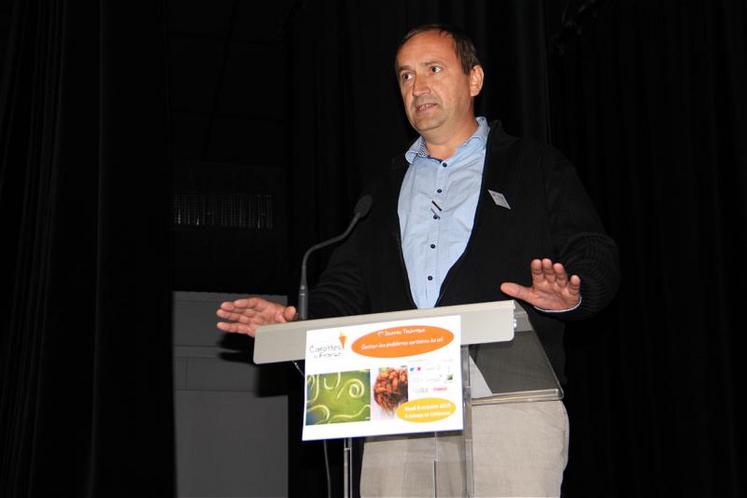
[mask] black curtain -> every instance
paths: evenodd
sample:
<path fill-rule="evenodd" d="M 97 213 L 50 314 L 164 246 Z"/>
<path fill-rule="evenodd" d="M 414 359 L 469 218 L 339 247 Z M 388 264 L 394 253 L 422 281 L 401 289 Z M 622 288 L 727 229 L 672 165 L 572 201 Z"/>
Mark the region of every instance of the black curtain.
<path fill-rule="evenodd" d="M 168 215 L 170 166 L 166 137 L 162 13 L 161 2 L 74 2 L 63 0 L 20 0 L 13 3 L 0 89 L 0 210 L 4 255 L 0 262 L 0 419 L 0 495 L 8 497 L 173 496 L 174 480 Z"/>
<path fill-rule="evenodd" d="M 402 112 L 393 72 L 393 53 L 400 36 L 412 25 L 439 20 L 461 25 L 474 36 L 487 70 L 486 88 L 477 106 L 481 114 L 501 119 L 509 132 L 553 142 L 574 161 L 607 227 L 620 246 L 625 279 L 615 304 L 598 318 L 572 327 L 567 335 L 567 404 L 571 417 L 571 458 L 565 481 L 566 496 L 743 496 L 744 409 L 739 406 L 741 352 L 740 297 L 746 275 L 747 179 L 747 8 L 743 1 L 690 2 L 660 1 L 370 1 L 300 1 L 289 31 L 291 122 L 291 267 L 307 246 L 343 230 L 361 187 L 413 138 Z M 168 228 L 170 160 L 167 145 L 161 2 L 92 2 L 14 1 L 0 84 L 0 216 L 6 255 L 0 262 L 0 496 L 165 496 L 174 495 Z M 319 488 L 319 468 L 293 454 L 291 492 L 302 497 Z M 317 271 L 323 266 L 323 253 L 312 262 Z"/>
<path fill-rule="evenodd" d="M 554 126 L 558 144 L 577 166 L 621 251 L 623 283 L 614 307 L 597 320 L 582 325 L 568 334 L 569 403 L 572 419 L 571 462 L 565 478 L 569 496 L 665 496 L 730 497 L 745 496 L 744 409 L 739 405 L 744 322 L 741 314 L 747 218 L 747 5 L 743 0 L 709 2 L 644 1 L 606 2 L 574 24 L 572 10 L 565 17 L 576 34 L 553 48 L 551 79 Z M 556 11 L 553 23 L 562 18 Z"/>

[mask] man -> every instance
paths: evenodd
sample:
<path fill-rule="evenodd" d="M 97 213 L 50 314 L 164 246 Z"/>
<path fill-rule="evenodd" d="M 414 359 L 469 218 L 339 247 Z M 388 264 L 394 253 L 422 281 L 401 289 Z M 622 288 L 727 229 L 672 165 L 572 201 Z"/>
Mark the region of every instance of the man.
<path fill-rule="evenodd" d="M 395 68 L 407 118 L 420 137 L 371 190 L 375 206 L 346 242 L 336 250 L 311 297 L 310 309 L 314 317 L 337 316 L 517 298 L 528 304 L 525 308 L 557 372 L 562 376 L 564 358 L 562 348 L 563 319 L 585 318 L 602 309 L 613 296 L 619 279 L 616 246 L 605 232 L 571 165 L 553 148 L 506 135 L 499 125 L 474 116 L 474 99 L 482 89 L 484 75 L 471 40 L 456 29 L 440 25 L 425 25 L 406 34 L 397 52 Z M 474 407 L 473 414 L 475 489 L 477 496 L 559 496 L 567 455 L 567 419 L 562 402 L 536 402 Z M 360 491 L 363 496 L 414 496 L 427 494 L 432 480 L 432 441 L 424 437 L 393 437 L 366 440 Z M 221 304 L 219 329 L 253 335 L 257 325 L 293 320 L 296 310 L 255 297 Z"/>

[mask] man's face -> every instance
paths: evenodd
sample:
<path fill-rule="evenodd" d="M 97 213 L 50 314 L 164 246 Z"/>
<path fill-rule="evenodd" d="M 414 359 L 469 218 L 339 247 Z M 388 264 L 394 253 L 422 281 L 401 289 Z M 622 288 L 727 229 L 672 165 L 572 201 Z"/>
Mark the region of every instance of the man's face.
<path fill-rule="evenodd" d="M 482 70 L 479 65 L 472 69 L 469 74 L 464 74 L 451 36 L 435 31 L 428 31 L 414 36 L 403 45 L 397 55 L 397 73 L 400 90 L 409 122 L 427 140 L 429 135 L 440 134 L 448 134 L 460 129 L 465 123 L 474 122 L 474 113 L 471 100 L 480 92 L 482 84 Z"/>

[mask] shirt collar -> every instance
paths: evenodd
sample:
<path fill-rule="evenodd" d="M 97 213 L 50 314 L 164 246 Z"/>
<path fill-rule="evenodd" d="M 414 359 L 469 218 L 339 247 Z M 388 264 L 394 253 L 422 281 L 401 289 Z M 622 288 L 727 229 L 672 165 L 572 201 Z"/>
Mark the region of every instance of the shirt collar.
<path fill-rule="evenodd" d="M 480 147 L 485 147 L 487 140 L 490 128 L 485 117 L 480 116 L 476 118 L 478 125 L 477 130 L 462 144 L 457 149 L 457 151 L 474 141 L 481 141 Z M 428 149 L 422 136 L 419 136 L 412 144 L 405 153 L 405 157 L 408 163 L 412 164 L 416 157 L 427 158 L 429 157 Z"/>

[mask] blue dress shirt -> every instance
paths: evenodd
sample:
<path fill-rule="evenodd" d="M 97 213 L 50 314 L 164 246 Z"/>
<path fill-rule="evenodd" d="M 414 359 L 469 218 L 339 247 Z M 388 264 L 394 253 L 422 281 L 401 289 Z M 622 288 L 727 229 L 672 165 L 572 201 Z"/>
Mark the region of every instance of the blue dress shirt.
<path fill-rule="evenodd" d="M 405 153 L 409 165 L 401 187 L 398 204 L 403 254 L 414 302 L 418 308 L 427 308 L 435 306 L 445 276 L 464 251 L 471 233 L 480 192 L 489 126 L 485 117 L 477 117 L 478 130 L 459 147 L 451 158 L 439 159 L 429 156 L 424 140 L 420 136 Z"/>

